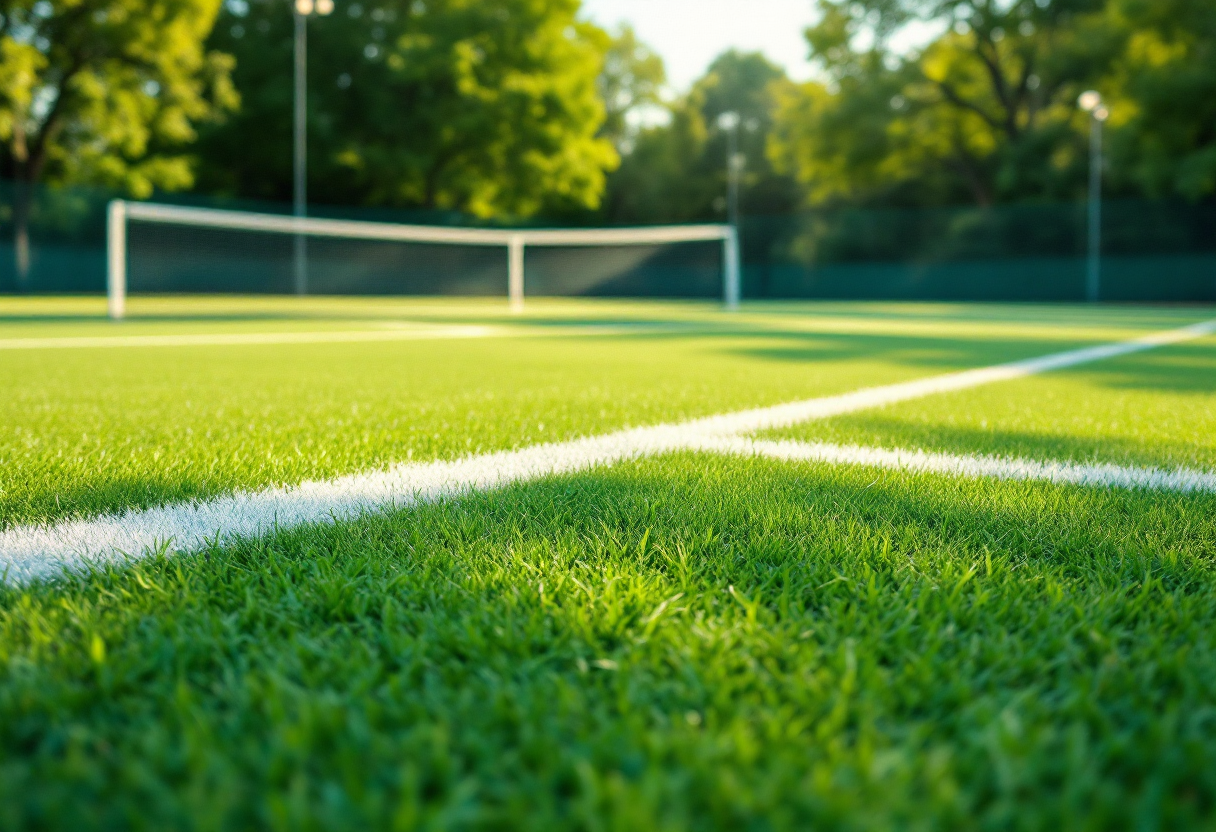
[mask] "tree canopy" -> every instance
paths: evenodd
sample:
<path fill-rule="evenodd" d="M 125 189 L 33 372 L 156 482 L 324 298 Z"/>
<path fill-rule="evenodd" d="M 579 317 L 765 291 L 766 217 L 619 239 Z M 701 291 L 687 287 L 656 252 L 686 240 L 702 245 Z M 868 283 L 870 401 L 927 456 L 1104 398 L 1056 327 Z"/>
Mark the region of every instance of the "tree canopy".
<path fill-rule="evenodd" d="M 662 222 L 724 218 L 726 138 L 716 121 L 724 111 L 741 114 L 740 149 L 746 160 L 741 206 L 746 213 L 781 213 L 803 205 L 923 205 L 1076 200 L 1085 192 L 1088 117 L 1075 106 L 1081 90 L 1097 88 L 1110 104 L 1108 194 L 1201 199 L 1216 195 L 1216 9 L 1210 0 L 818 0 L 806 46 L 819 70 L 814 80 L 796 84 L 759 53 L 726 52 L 682 95 L 667 90 L 662 60 L 626 26 L 611 35 L 584 19 L 578 0 L 341 0 L 333 16 L 309 19 L 309 194 L 313 202 L 452 210 L 498 217 L 544 216 L 582 222 Z M 287 0 L 0 0 L 0 176 L 19 181 L 103 184 L 143 197 L 159 187 L 286 202 L 291 197 L 293 16 Z M 905 35 L 913 29 L 930 35 L 912 49 Z M 16 202 L 19 262 L 24 202 Z"/>
<path fill-rule="evenodd" d="M 0 140 L 5 143 L 0 165 L 7 176 L 31 182 L 42 178 L 120 186 L 137 195 L 147 195 L 155 187 L 188 186 L 192 180 L 186 147 L 196 136 L 196 126 L 235 107 L 238 99 L 230 82 L 232 58 L 202 46 L 217 13 L 219 0 L 106 0 L 86 3 L 79 0 L 0 0 Z"/>
<path fill-rule="evenodd" d="M 218 0 L 0 0 L 0 174 L 19 183 L 14 211 L 18 284 L 22 285 L 29 266 L 27 224 L 31 184 L 41 180 L 98 184 L 121 188 L 137 196 L 148 196 L 154 188 L 187 188 L 193 181 L 187 146 L 195 138 L 197 126 L 235 107 L 238 98 L 230 82 L 231 57 L 203 46 L 217 12 Z"/>
<path fill-rule="evenodd" d="M 773 118 L 775 85 L 786 80 L 785 72 L 758 53 L 744 53 L 731 50 L 719 56 L 687 94 L 668 102 L 669 121 L 638 131 L 619 170 L 610 177 L 604 212 L 609 220 L 620 222 L 667 222 L 725 218 L 727 137 L 717 124 L 718 117 L 727 111 L 740 114 L 740 152 L 745 156 L 743 209 L 755 214 L 788 211 L 799 201 L 792 179 L 773 172 L 766 151 Z"/>
<path fill-rule="evenodd" d="M 618 163 L 612 143 L 599 133 L 606 112 L 596 84 L 611 40 L 602 30 L 577 18 L 580 0 L 363 0 L 341 4 L 331 17 L 309 20 L 309 92 L 310 194 L 321 202 L 455 209 L 481 215 L 527 216 L 543 210 L 591 209 L 598 204 L 606 173 Z M 199 145 L 200 184 L 213 191 L 280 200 L 290 197 L 291 80 L 292 18 L 282 0 L 229 0 L 210 44 L 237 57 L 235 80 L 247 103 L 239 115 L 209 130 Z"/>
<path fill-rule="evenodd" d="M 1216 76 L 1216 9 L 1200 0 L 819 0 L 819 21 L 806 32 L 810 53 L 822 70 L 823 78 L 780 90 L 771 155 L 778 168 L 798 177 L 808 202 L 938 204 L 970 200 L 982 205 L 1009 201 L 1074 199 L 1084 191 L 1086 163 L 1086 116 L 1075 107 L 1079 92 L 1096 87 L 1111 104 L 1112 185 L 1117 192 L 1196 197 L 1216 191 L 1213 92 Z M 896 49 L 898 32 L 913 21 L 938 32 L 921 50 Z"/>

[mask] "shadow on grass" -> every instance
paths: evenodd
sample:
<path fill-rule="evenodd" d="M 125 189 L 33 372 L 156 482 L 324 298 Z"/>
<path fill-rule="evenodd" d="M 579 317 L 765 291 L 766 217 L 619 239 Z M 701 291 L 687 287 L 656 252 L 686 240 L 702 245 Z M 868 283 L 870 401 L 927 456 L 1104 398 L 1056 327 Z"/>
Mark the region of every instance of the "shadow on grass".
<path fill-rule="evenodd" d="M 1209 339 L 1207 343 L 1189 343 L 1171 346 L 1162 350 L 1133 355 L 1115 361 L 1098 363 L 1082 369 L 1087 381 L 1118 389 L 1210 394 L 1216 394 L 1216 343 Z"/>
<path fill-rule="evenodd" d="M 1133 439 L 1101 436 L 1078 437 L 1065 435 L 928 423 L 875 416 L 848 417 L 841 423 L 828 422 L 808 424 L 805 429 L 782 430 L 771 434 L 780 438 L 793 437 L 801 441 L 818 441 L 890 448 L 906 448 L 948 453 L 1029 458 L 1045 462 L 1063 460 L 1087 463 L 1171 466 L 1213 467 L 1212 447 L 1206 448 L 1206 455 L 1200 453 L 1194 442 L 1183 436 L 1167 442 L 1154 438 L 1149 445 Z"/>

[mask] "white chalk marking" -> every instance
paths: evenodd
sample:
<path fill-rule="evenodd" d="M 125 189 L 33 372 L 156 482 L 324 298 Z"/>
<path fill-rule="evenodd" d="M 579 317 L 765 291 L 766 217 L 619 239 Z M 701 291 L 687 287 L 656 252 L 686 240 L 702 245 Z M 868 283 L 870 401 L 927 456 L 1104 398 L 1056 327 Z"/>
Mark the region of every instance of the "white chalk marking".
<path fill-rule="evenodd" d="M 176 551 L 195 551 L 212 541 L 225 541 L 313 523 L 337 522 L 365 514 L 430 501 L 677 450 L 724 450 L 740 434 L 834 416 L 943 392 L 960 390 L 1150 349 L 1216 333 L 1216 320 L 1127 341 L 794 403 L 693 420 L 685 423 L 624 430 L 601 436 L 443 462 L 399 464 L 383 471 L 233 494 L 215 499 L 40 526 L 15 527 L 0 533 L 0 571 L 9 583 L 20 583 L 101 562 L 138 558 L 168 543 Z M 926 454 L 921 464 L 949 464 L 931 462 L 940 455 Z M 862 449 L 871 454 L 904 453 Z M 981 470 L 986 463 L 975 462 L 972 469 Z M 753 441 L 747 448 L 766 447 Z"/>
<path fill-rule="evenodd" d="M 1216 472 L 1184 468 L 1167 469 L 1095 463 L 1079 463 L 981 455 L 955 455 L 910 449 L 890 449 L 783 441 L 757 441 L 733 437 L 706 439 L 698 446 L 699 450 L 746 456 L 756 456 L 786 461 L 807 461 L 841 465 L 862 466 L 919 473 L 933 473 L 977 479 L 988 478 L 1001 480 L 1036 481 L 1081 486 L 1193 493 L 1216 493 Z"/>
<path fill-rule="evenodd" d="M 364 330 L 228 333 L 205 333 L 165 335 L 29 337 L 0 339 L 0 351 L 60 349 L 139 348 L 350 343 L 523 337 L 592 336 L 691 331 L 689 327 L 666 324 L 630 323 L 562 324 L 549 327 L 513 327 L 482 325 L 431 325 L 421 324 L 389 325 L 386 329 Z"/>
<path fill-rule="evenodd" d="M 380 342 L 417 340 L 483 338 L 496 334 L 495 328 L 486 326 L 458 325 L 376 330 L 237 333 L 208 333 L 165 335 L 42 337 L 0 339 L 0 350 L 82 349 L 200 346 L 264 345 L 293 344 Z"/>
<path fill-rule="evenodd" d="M 411 328 L 380 330 L 285 332 L 235 333 L 208 333 L 165 335 L 98 336 L 24 338 L 0 339 L 0 350 L 74 349 L 251 345 L 378 342 L 417 340 L 483 338 L 497 334 L 497 328 L 475 325 L 456 325 L 452 326 L 422 326 Z"/>

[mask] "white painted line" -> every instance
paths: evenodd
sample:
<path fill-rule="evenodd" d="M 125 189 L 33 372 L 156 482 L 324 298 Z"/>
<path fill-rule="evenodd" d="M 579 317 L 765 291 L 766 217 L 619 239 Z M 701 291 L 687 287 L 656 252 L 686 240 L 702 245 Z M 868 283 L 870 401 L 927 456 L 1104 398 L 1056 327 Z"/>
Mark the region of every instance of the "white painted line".
<path fill-rule="evenodd" d="M 499 333 L 495 327 L 467 325 L 392 329 L 386 330 L 240 333 L 206 333 L 171 335 L 18 338 L 0 339 L 0 350 L 71 349 L 253 345 L 379 342 L 420 340 L 482 338 Z"/>
<path fill-rule="evenodd" d="M 179 552 L 197 550 L 209 541 L 248 537 L 306 524 L 333 522 L 360 515 L 449 497 L 681 449 L 713 450 L 736 434 L 841 414 L 943 392 L 968 388 L 1135 352 L 1216 332 L 1216 320 L 1129 341 L 823 398 L 666 425 L 619 431 L 606 435 L 444 462 L 399 464 L 386 471 L 357 474 L 330 480 L 238 493 L 198 503 L 178 504 L 44 526 L 15 527 L 0 533 L 0 571 L 9 583 L 21 583 L 98 562 L 140 557 L 166 543 Z"/>
<path fill-rule="evenodd" d="M 755 441 L 744 438 L 708 438 L 697 447 L 701 450 L 790 461 L 809 461 L 841 465 L 862 466 L 919 473 L 935 473 L 970 478 L 1045 482 L 1082 486 L 1193 493 L 1216 493 L 1216 472 L 1184 468 L 1172 469 L 1049 461 L 979 455 L 955 455 L 908 449 L 890 449 L 783 441 Z"/>
<path fill-rule="evenodd" d="M 18 583 L 84 565 L 87 561 L 112 561 L 140 555 L 170 540 L 177 551 L 198 550 L 210 540 L 252 536 L 305 524 L 346 520 L 367 512 L 381 511 L 579 470 L 687 447 L 689 435 L 680 425 L 629 430 L 598 437 L 442 462 L 402 464 L 383 471 L 251 492 L 240 492 L 216 499 L 43 526 L 16 527 L 0 533 L 0 571 L 6 570 L 9 583 Z"/>
<path fill-rule="evenodd" d="M 643 323 L 561 324 L 550 327 L 524 326 L 456 325 L 391 325 L 383 329 L 369 330 L 228 333 L 204 333 L 167 335 L 31 337 L 0 339 L 0 351 L 18 350 L 222 346 L 392 342 L 401 341 L 528 337 L 560 337 L 647 334 L 673 332 L 691 332 L 693 328 L 663 323 L 653 324 Z"/>
<path fill-rule="evenodd" d="M 845 394 L 707 418 L 696 423 L 700 429 L 719 434 L 735 434 L 777 428 L 937 394 L 961 390 L 1139 352 L 1216 333 L 1216 319 L 1181 328 L 1151 334 L 1127 341 L 1085 348 L 1009 363 L 920 379 L 886 386 L 864 389 Z"/>

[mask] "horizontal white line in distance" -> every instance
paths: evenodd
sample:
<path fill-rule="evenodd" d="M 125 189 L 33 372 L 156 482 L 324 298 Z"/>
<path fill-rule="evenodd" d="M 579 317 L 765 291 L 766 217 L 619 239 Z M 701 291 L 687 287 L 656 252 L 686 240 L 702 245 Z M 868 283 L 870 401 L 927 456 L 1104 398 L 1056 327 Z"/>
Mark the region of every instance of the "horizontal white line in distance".
<path fill-rule="evenodd" d="M 197 503 L 179 504 L 51 525 L 15 527 L 0 533 L 0 572 L 9 582 L 18 583 L 81 567 L 90 562 L 139 557 L 166 543 L 179 552 L 197 550 L 209 541 L 248 537 L 311 523 L 335 522 L 362 514 L 478 491 L 681 449 L 703 450 L 736 434 L 843 414 L 941 392 L 964 389 L 1176 343 L 1216 332 L 1216 320 L 1120 343 L 1066 352 L 1023 361 L 772 407 L 666 425 L 620 431 L 602 436 L 444 462 L 402 464 L 385 471 L 351 475 L 331 480 L 240 493 Z"/>
<path fill-rule="evenodd" d="M 437 326 L 415 325 L 371 330 L 231 333 L 202 333 L 171 335 L 90 336 L 35 337 L 0 339 L 0 351 L 59 349 L 130 348 L 345 343 L 476 339 L 480 338 L 606 336 L 674 332 L 693 332 L 693 328 L 667 324 L 563 324 L 551 327 L 464 325 Z"/>
<path fill-rule="evenodd" d="M 0 350 L 10 350 L 206 346 L 370 342 L 482 338 L 500 334 L 498 328 L 472 325 L 460 325 L 378 330 L 244 333 L 206 333 L 163 335 L 37 337 L 0 339 Z"/>
<path fill-rule="evenodd" d="M 1216 472 L 1184 468 L 1168 469 L 1107 464 L 1049 461 L 980 455 L 956 455 L 908 449 L 891 449 L 784 441 L 756 441 L 744 438 L 715 438 L 706 440 L 699 446 L 701 450 L 790 461 L 807 461 L 841 465 L 853 465 L 922 473 L 934 473 L 971 478 L 989 478 L 1001 480 L 1042 481 L 1056 484 L 1191 493 L 1216 493 Z"/>

